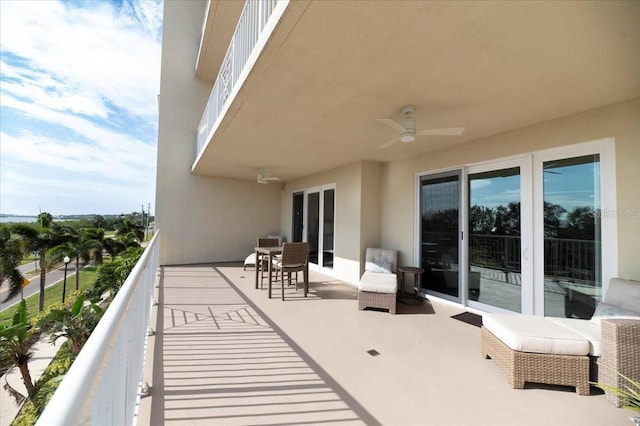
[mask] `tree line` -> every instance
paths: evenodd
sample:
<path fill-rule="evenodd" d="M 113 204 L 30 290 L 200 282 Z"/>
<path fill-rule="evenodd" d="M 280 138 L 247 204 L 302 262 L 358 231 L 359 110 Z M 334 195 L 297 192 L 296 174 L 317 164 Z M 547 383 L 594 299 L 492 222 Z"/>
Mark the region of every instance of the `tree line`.
<path fill-rule="evenodd" d="M 39 312 L 43 310 L 47 271 L 54 265 L 59 264 L 66 255 L 74 261 L 76 268 L 75 285 L 78 290 L 81 261 L 86 262 L 93 261 L 96 266 L 103 264 L 103 253 L 107 252 L 112 259 L 130 247 L 139 247 L 145 236 L 145 229 L 139 216 L 119 216 L 115 222 L 109 222 L 102 216 L 97 216 L 90 220 L 56 222 L 50 213 L 42 212 L 35 223 L 0 224 L 0 286 L 9 285 L 9 292 L 4 301 L 10 300 L 20 294 L 25 278 L 18 268 L 27 254 L 34 253 L 38 259 L 40 270 Z M 105 228 L 95 225 L 111 226 L 115 233 L 114 237 L 105 236 Z"/>
<path fill-rule="evenodd" d="M 558 204 L 544 202 L 544 238 L 574 239 L 594 241 L 601 210 L 586 206 L 579 206 L 569 210 Z M 490 207 L 474 204 L 470 209 L 470 229 L 473 234 L 519 236 L 521 227 L 520 216 L 520 202 L 512 202 L 505 206 Z M 448 209 L 422 215 L 423 231 L 435 230 L 455 233 L 458 228 L 458 209 Z"/>

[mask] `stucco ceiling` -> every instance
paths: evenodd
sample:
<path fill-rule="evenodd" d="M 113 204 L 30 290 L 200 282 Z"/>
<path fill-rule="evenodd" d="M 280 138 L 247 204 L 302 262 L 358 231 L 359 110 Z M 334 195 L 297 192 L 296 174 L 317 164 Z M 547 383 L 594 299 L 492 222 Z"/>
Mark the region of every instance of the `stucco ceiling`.
<path fill-rule="evenodd" d="M 390 161 L 477 140 L 481 138 L 640 96 L 640 2 L 546 2 L 292 1 L 277 28 L 208 147 L 196 165 L 195 173 L 255 180 L 257 167 L 271 167 L 273 174 L 287 181 L 359 160 Z M 446 127 L 467 127 L 463 137 L 420 137 L 413 143 L 397 143 L 383 150 L 377 148 L 398 133 L 377 122 L 375 118 L 401 119 L 400 108 L 406 104 L 415 104 L 418 129 Z"/>

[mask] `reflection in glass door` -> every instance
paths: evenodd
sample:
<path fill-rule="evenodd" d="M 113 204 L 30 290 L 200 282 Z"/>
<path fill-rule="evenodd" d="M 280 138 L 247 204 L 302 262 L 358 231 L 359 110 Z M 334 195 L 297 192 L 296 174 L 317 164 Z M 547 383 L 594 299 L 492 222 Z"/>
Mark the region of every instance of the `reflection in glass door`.
<path fill-rule="evenodd" d="M 292 211 L 292 242 L 299 242 L 303 241 L 304 209 L 304 192 L 298 192 L 293 194 Z"/>
<path fill-rule="evenodd" d="M 468 215 L 470 236 L 468 244 L 469 255 L 468 284 L 468 300 L 516 312 L 522 312 L 522 274 L 521 251 L 521 198 L 520 167 L 472 173 L 468 175 L 469 193 Z"/>
<path fill-rule="evenodd" d="M 602 294 L 601 234 L 600 156 L 597 154 L 543 162 L 544 236 L 544 315 L 549 316 L 576 318 L 590 318 Z"/>
<path fill-rule="evenodd" d="M 318 264 L 319 242 L 319 232 L 320 224 L 319 220 L 320 216 L 320 193 L 318 192 L 307 193 L 307 215 L 306 226 L 307 232 L 306 238 L 309 248 L 309 262 L 312 263 Z"/>
<path fill-rule="evenodd" d="M 420 186 L 420 203 L 421 265 L 424 270 L 421 282 L 422 287 L 430 292 L 440 293 L 446 298 L 459 300 L 459 219 L 460 189 L 460 180 L 459 171 L 435 176 L 427 176 L 421 177 Z"/>
<path fill-rule="evenodd" d="M 323 233 L 322 250 L 323 255 L 322 262 L 322 267 L 329 268 L 333 268 L 334 252 L 334 213 L 335 189 L 325 189 L 323 195 L 323 224 L 322 235 Z"/>

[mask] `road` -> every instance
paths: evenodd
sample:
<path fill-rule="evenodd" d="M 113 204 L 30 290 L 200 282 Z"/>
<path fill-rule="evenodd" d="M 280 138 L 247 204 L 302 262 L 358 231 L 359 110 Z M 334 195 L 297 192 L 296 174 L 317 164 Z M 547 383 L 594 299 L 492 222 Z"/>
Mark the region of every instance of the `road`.
<path fill-rule="evenodd" d="M 24 288 L 23 293 L 25 298 L 33 294 L 38 294 L 40 290 L 40 276 L 39 272 L 36 274 L 33 267 L 35 263 L 31 262 L 20 267 L 22 273 L 34 271 L 33 274 L 28 274 L 27 277 L 30 281 L 30 284 Z M 0 288 L 0 311 L 1 311 L 21 301 L 20 294 L 8 301 L 4 302 L 5 297 L 8 292 L 8 286 L 5 282 Z M 61 268 L 55 269 L 48 272 L 46 278 L 46 288 L 64 279 L 64 265 Z M 73 276 L 75 273 L 75 264 L 69 263 L 67 270 L 67 291 L 73 291 L 75 283 L 75 279 Z"/>

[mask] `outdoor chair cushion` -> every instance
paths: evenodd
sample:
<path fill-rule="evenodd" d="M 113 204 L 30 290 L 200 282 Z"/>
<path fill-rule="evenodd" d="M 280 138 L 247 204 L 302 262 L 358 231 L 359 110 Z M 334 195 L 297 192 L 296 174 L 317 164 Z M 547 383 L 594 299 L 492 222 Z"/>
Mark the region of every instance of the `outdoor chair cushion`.
<path fill-rule="evenodd" d="M 589 354 L 591 348 L 589 340 L 570 330 L 543 317 L 531 315 L 517 314 L 484 314 L 483 319 L 483 326 L 511 349 L 517 351 L 544 354 L 567 355 L 578 355 L 583 356 Z"/>
<path fill-rule="evenodd" d="M 640 313 L 640 282 L 619 278 L 611 278 L 608 288 L 603 298 L 603 302 L 620 308 L 628 311 L 632 311 Z"/>
<path fill-rule="evenodd" d="M 251 265 L 251 266 L 255 266 L 256 264 L 256 259 L 255 252 L 247 256 L 244 261 L 244 265 L 245 267 Z"/>
<path fill-rule="evenodd" d="M 381 293 L 397 293 L 397 278 L 396 274 L 365 271 L 360 281 L 359 289 L 362 291 Z"/>
<path fill-rule="evenodd" d="M 636 319 L 640 320 L 640 313 L 635 312 L 630 310 L 627 310 L 617 306 L 614 306 L 604 302 L 599 302 L 595 309 L 594 313 L 592 317 L 589 321 L 595 324 L 600 325 L 601 319 Z"/>

